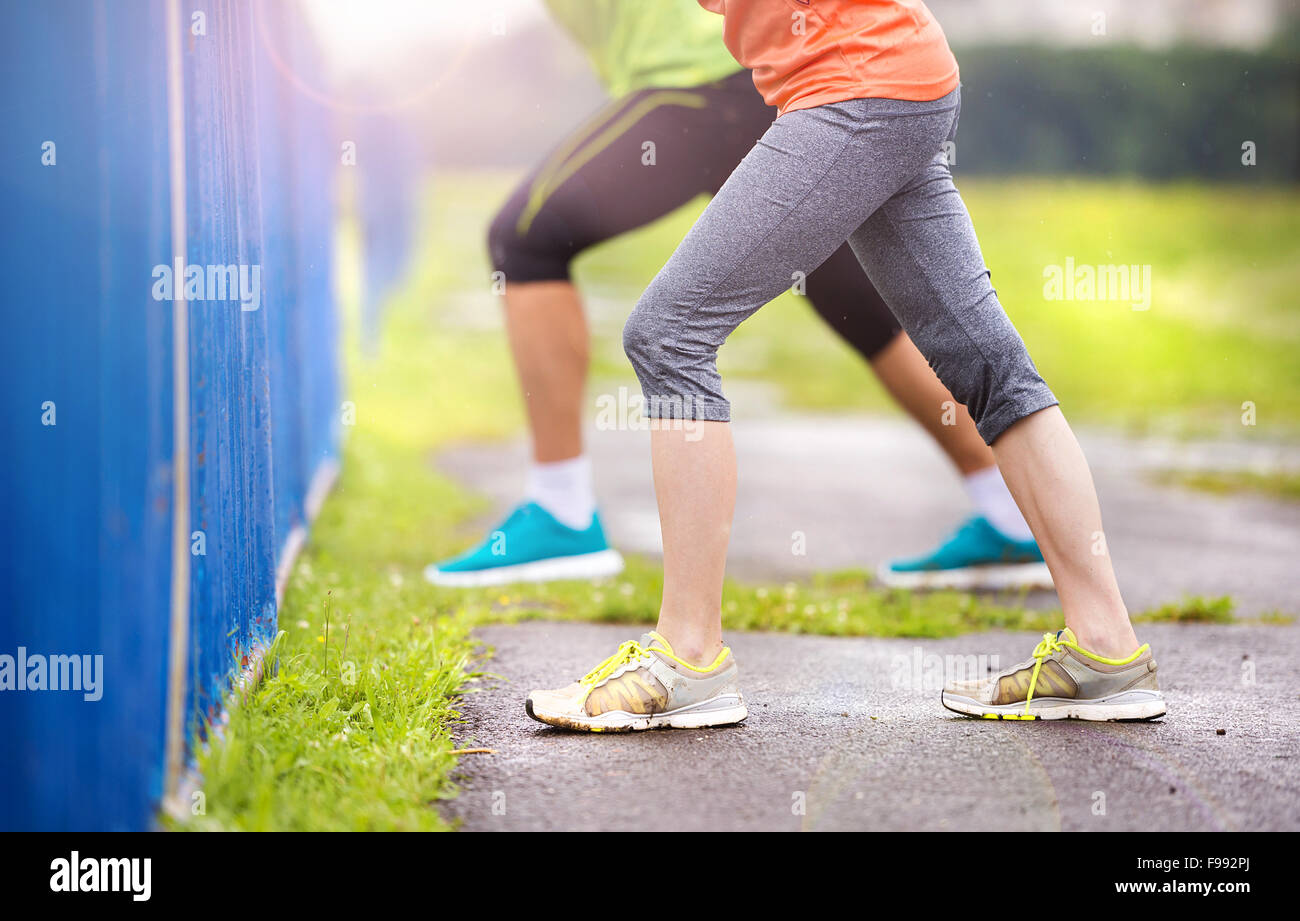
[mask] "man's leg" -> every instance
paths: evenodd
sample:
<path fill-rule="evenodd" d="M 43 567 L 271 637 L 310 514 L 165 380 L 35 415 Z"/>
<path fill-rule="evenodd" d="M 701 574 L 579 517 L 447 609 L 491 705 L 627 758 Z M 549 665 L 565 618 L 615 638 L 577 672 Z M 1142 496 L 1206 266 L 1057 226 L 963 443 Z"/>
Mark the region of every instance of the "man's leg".
<path fill-rule="evenodd" d="M 515 191 L 492 223 L 489 244 L 495 269 L 505 274 L 506 325 L 527 408 L 535 462 L 542 464 L 568 461 L 582 454 L 582 403 L 589 359 L 589 338 L 580 296 L 568 277 L 571 260 L 590 247 L 651 223 L 703 193 L 715 191 L 775 115 L 756 96 L 747 71 L 715 83 L 691 88 L 644 90 L 611 104 L 569 139 Z M 656 159 L 651 166 L 643 162 L 645 142 L 655 143 Z"/>
<path fill-rule="evenodd" d="M 890 560 L 875 570 L 876 580 L 888 586 L 919 589 L 955 588 L 962 589 L 1053 588 L 1052 577 L 1030 527 L 1006 483 L 991 449 L 985 444 L 965 407 L 957 403 L 940 381 L 906 333 L 902 333 L 874 358 L 872 365 L 883 384 L 936 441 L 961 473 L 961 480 L 973 513 L 933 548 L 918 555 Z"/>
<path fill-rule="evenodd" d="M 984 443 L 966 409 L 956 402 L 905 333 L 901 333 L 871 358 L 872 370 L 896 402 L 931 436 L 962 475 L 974 474 L 994 467 L 996 463 L 992 450 Z"/>
<path fill-rule="evenodd" d="M 512 354 L 525 401 L 535 461 L 542 464 L 568 460 L 582 454 L 582 405 L 589 360 L 589 339 L 585 315 L 576 287 L 567 279 L 507 284 L 505 296 L 505 320 Z"/>
<path fill-rule="evenodd" d="M 582 453 L 582 404 L 589 360 L 589 338 L 580 296 L 570 277 L 570 262 L 588 248 L 651 223 L 720 182 L 718 157 L 705 152 L 702 127 L 737 94 L 727 82 L 703 87 L 639 92 L 611 104 L 565 142 L 514 192 L 492 222 L 488 241 L 494 269 L 505 276 L 505 317 L 512 353 L 527 406 L 534 460 L 541 465 L 577 459 Z M 653 168 L 642 165 L 642 143 L 654 140 L 657 160 Z"/>
<path fill-rule="evenodd" d="M 491 223 L 487 240 L 493 269 L 504 277 L 505 328 L 524 399 L 532 442 L 532 460 L 527 469 L 524 501 L 479 544 L 459 555 L 426 568 L 425 577 L 436 584 L 459 587 L 559 578 L 588 578 L 616 573 L 622 568 L 621 558 L 607 543 L 597 511 L 590 464 L 582 452 L 582 405 L 589 360 L 589 336 L 580 298 L 569 277 L 569 264 L 578 253 L 601 238 L 601 216 L 588 186 L 590 177 L 619 167 L 609 156 L 607 132 L 629 115 L 640 93 L 606 106 L 565 141 L 510 195 Z"/>
<path fill-rule="evenodd" d="M 891 396 L 937 443 L 962 475 L 987 469 L 995 464 L 993 454 L 979 435 L 966 409 L 956 403 L 902 329 L 889 307 L 863 271 L 847 242 L 807 277 L 806 296 L 822 320 L 863 357 Z M 955 411 L 946 415 L 947 407 L 955 405 Z"/>
<path fill-rule="evenodd" d="M 585 529 L 597 511 L 591 464 L 582 451 L 582 407 L 589 361 L 589 339 L 585 316 L 577 290 L 571 282 L 556 280 L 506 285 L 505 314 L 507 334 L 526 407 L 533 456 L 526 475 L 525 495 L 567 528 Z"/>
<path fill-rule="evenodd" d="M 568 277 L 571 259 L 593 245 L 649 223 L 704 192 L 714 191 L 754 140 L 747 120 L 736 115 L 751 108 L 754 92 L 747 73 L 694 89 L 641 91 L 611 104 L 576 132 L 515 190 L 492 222 L 488 240 L 494 270 L 504 275 L 506 328 L 527 411 L 534 455 L 526 479 L 525 502 L 478 546 L 457 557 L 426 569 L 426 577 L 439 584 L 466 585 L 607 575 L 621 568 L 621 560 L 606 542 L 596 506 L 591 467 L 582 447 L 583 398 L 590 353 L 586 321 L 578 293 Z M 646 140 L 656 144 L 656 162 L 649 167 L 641 161 Z"/>

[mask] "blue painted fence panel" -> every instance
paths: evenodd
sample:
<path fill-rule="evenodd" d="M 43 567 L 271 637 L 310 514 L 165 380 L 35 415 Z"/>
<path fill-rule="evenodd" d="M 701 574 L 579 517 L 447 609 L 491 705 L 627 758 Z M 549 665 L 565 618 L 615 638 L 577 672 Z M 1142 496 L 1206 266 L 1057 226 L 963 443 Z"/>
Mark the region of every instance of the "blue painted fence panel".
<path fill-rule="evenodd" d="M 308 519 L 308 492 L 338 457 L 338 328 L 331 286 L 338 139 L 331 111 L 293 89 L 284 67 L 317 77 L 321 62 L 295 5 L 251 0 L 208 0 L 204 34 L 192 34 L 189 7 L 182 8 L 185 189 L 173 190 L 169 175 L 166 0 L 44 0 L 0 9 L 0 113 L 7 141 L 0 151 L 5 329 L 1 381 L 0 583 L 6 587 L 0 622 L 0 828 L 135 829 L 148 827 L 163 790 L 173 517 L 173 303 L 155 298 L 156 266 L 203 266 L 205 299 L 189 303 L 189 511 L 200 554 L 190 556 L 190 609 L 185 661 L 187 727 L 192 733 L 217 715 L 234 673 L 276 633 L 276 569 Z M 17 689 L 19 649 L 32 656 L 102 655 L 100 695 Z M 207 267 L 233 266 L 261 282 L 253 299 L 216 299 Z M 172 252 L 172 192 L 185 196 L 187 250 Z"/>

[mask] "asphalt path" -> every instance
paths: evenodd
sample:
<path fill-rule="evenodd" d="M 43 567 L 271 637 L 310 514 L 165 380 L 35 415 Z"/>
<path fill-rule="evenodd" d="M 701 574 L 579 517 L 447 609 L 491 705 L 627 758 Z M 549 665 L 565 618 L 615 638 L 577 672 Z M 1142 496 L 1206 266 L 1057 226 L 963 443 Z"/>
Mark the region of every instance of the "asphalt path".
<path fill-rule="evenodd" d="M 753 634 L 728 636 L 740 667 L 750 718 L 741 726 L 707 730 L 662 730 L 625 734 L 584 734 L 551 728 L 527 718 L 522 702 L 528 690 L 570 682 L 638 631 L 622 625 L 531 623 L 482 629 L 481 639 L 494 653 L 483 666 L 500 677 L 479 680 L 461 706 L 460 744 L 492 750 L 461 757 L 459 796 L 441 807 L 466 830 L 1295 830 L 1300 829 L 1300 696 L 1296 681 L 1300 627 L 1259 625 L 1151 625 L 1141 631 L 1156 655 L 1170 713 L 1151 723 L 1016 722 L 967 719 L 941 709 L 934 685 L 944 671 L 967 663 L 1002 668 L 1026 658 L 1038 636 L 992 632 L 936 641 Z"/>

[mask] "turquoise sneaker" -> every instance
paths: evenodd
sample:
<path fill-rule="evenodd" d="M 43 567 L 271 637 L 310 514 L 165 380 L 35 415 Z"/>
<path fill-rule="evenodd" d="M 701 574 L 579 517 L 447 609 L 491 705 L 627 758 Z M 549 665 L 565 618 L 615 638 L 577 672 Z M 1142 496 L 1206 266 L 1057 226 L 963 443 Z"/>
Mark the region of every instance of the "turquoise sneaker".
<path fill-rule="evenodd" d="M 461 555 L 443 562 L 429 565 L 424 571 L 425 578 L 437 586 L 471 587 L 567 579 L 593 579 L 615 575 L 623 570 L 622 556 L 608 546 L 598 512 L 594 513 L 591 524 L 584 530 L 572 529 L 561 523 L 536 502 L 527 502 L 516 507 L 502 524 L 492 531 L 482 543 Z"/>
<path fill-rule="evenodd" d="M 972 517 L 934 550 L 921 556 L 890 561 L 877 572 L 877 580 L 886 586 L 913 589 L 960 589 L 1053 588 L 1053 581 L 1035 540 L 1019 541 L 1006 537 L 980 514 Z"/>

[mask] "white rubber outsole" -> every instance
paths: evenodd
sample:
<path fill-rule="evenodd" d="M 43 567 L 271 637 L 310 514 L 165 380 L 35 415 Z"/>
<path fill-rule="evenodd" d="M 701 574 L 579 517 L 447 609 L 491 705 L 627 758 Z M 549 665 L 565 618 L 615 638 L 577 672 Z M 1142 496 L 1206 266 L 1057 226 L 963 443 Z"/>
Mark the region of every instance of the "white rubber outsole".
<path fill-rule="evenodd" d="M 1142 690 L 1131 690 L 1103 698 L 1083 701 L 1058 698 L 1037 698 L 1031 701 L 1028 716 L 1023 703 L 1001 706 L 983 704 L 973 699 L 944 692 L 941 696 L 943 707 L 964 715 L 993 719 L 1021 719 L 1105 721 L 1148 720 L 1163 716 L 1167 712 L 1164 698 L 1158 691 Z"/>
<path fill-rule="evenodd" d="M 514 583 L 566 580 L 588 580 L 609 577 L 622 572 L 624 565 L 622 556 L 612 548 L 594 553 L 557 557 L 526 563 L 472 571 L 444 572 L 432 564 L 423 570 L 426 580 L 437 586 L 466 588 L 502 585 Z"/>
<path fill-rule="evenodd" d="M 662 713 L 647 715 L 629 713 L 625 711 L 611 711 L 596 717 L 576 716 L 548 711 L 534 706 L 530 697 L 526 702 L 526 710 L 529 716 L 538 721 L 559 727 L 597 732 L 607 731 L 612 732 L 642 731 L 652 729 L 693 729 L 734 725 L 746 719 L 748 714 L 740 694 L 725 694 L 693 705 Z"/>
<path fill-rule="evenodd" d="M 876 580 L 887 587 L 920 590 L 930 589 L 993 590 L 1032 588 L 1050 589 L 1055 587 L 1046 563 L 1024 563 L 967 567 L 962 569 L 907 572 L 894 572 L 883 566 L 876 571 Z"/>

